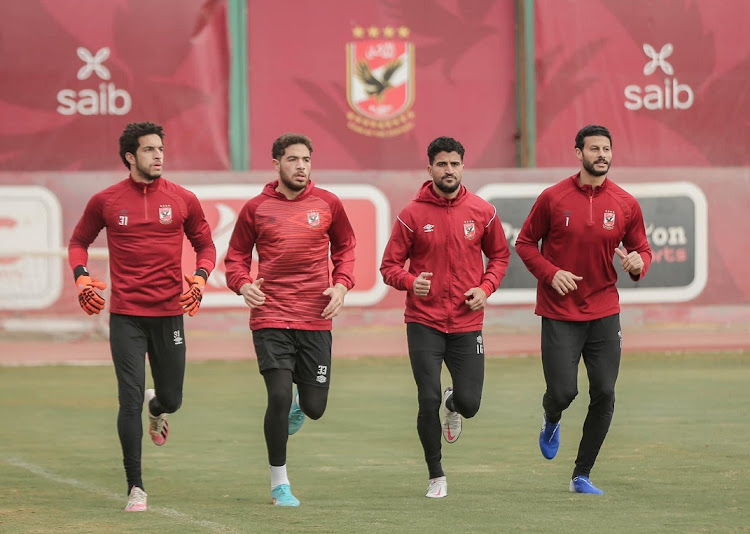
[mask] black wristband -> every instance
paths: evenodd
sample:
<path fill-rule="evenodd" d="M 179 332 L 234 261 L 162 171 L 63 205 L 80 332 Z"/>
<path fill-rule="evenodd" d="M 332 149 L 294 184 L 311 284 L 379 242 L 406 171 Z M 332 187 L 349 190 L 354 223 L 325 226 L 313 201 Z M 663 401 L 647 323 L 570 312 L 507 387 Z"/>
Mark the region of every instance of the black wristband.
<path fill-rule="evenodd" d="M 201 276 L 206 282 L 207 280 L 209 275 L 207 271 L 203 268 L 199 268 L 194 272 L 194 276 Z"/>
<path fill-rule="evenodd" d="M 83 276 L 89 276 L 89 272 L 88 272 L 86 267 L 82 265 L 80 265 L 75 267 L 74 272 L 74 281 L 78 279 L 78 277 Z"/>

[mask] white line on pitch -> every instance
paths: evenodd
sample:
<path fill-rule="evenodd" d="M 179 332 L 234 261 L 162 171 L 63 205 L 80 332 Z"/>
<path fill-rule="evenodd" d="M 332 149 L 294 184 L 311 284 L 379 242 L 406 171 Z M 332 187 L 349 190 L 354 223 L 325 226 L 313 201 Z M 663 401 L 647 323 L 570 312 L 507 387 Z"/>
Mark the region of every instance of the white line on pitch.
<path fill-rule="evenodd" d="M 59 483 L 75 487 L 95 494 L 108 499 L 123 502 L 126 500 L 126 496 L 112 492 L 106 489 L 95 487 L 72 478 L 64 477 L 47 471 L 41 467 L 16 458 L 6 458 L 6 463 L 16 467 L 21 468 L 48 480 Z M 231 534 L 241 534 L 230 528 L 214 522 L 196 519 L 186 514 L 173 509 L 149 506 L 147 510 L 191 524 L 201 526 L 219 532 Z"/>

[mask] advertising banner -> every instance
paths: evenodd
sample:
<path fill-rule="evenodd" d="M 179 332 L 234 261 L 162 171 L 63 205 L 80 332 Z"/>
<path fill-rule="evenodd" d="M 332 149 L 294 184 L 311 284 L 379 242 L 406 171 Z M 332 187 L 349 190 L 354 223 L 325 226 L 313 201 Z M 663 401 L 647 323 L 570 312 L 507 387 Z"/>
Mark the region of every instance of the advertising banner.
<path fill-rule="evenodd" d="M 62 294 L 62 258 L 57 254 L 62 244 L 62 209 L 57 197 L 45 187 L 30 186 L 0 186 L 0 241 L 2 245 L 0 260 L 0 310 L 41 309 L 53 305 Z"/>
<path fill-rule="evenodd" d="M 618 287 L 623 303 L 633 305 L 686 304 L 690 306 L 742 306 L 750 303 L 750 280 L 747 276 L 747 252 L 750 248 L 750 235 L 740 227 L 750 192 L 750 171 L 742 168 L 706 169 L 667 169 L 657 174 L 654 168 L 618 170 L 613 180 L 636 197 L 642 208 L 653 260 L 647 277 L 635 284 L 614 263 L 619 275 Z M 70 236 L 91 194 L 122 179 L 122 173 L 104 172 L 70 173 L 0 173 L 0 308 L 11 314 L 26 310 L 58 315 L 81 314 L 65 253 Z M 396 215 L 415 194 L 426 172 L 324 171 L 314 172 L 322 178 L 318 185 L 340 196 L 357 236 L 355 271 L 356 285 L 347 297 L 346 306 L 366 310 L 403 309 L 404 293 L 384 286 L 378 267 Z M 508 272 L 499 290 L 489 298 L 490 307 L 529 307 L 534 303 L 536 283 L 514 251 L 515 238 L 539 193 L 551 184 L 550 175 L 563 177 L 571 173 L 571 169 L 533 170 L 484 169 L 465 172 L 464 185 L 496 206 L 512 251 Z M 194 192 L 201 202 L 217 248 L 217 266 L 209 280 L 204 301 L 205 310 L 242 309 L 244 302 L 225 287 L 224 258 L 237 215 L 246 201 L 255 196 L 274 175 L 267 172 L 223 173 L 172 172 L 167 177 Z M 107 279 L 106 236 L 103 230 L 89 249 L 89 271 L 98 278 Z M 188 273 L 195 265 L 187 240 L 183 248 L 183 269 Z M 663 180 L 650 182 L 649 178 L 658 174 Z"/>
<path fill-rule="evenodd" d="M 151 121 L 164 126 L 170 169 L 228 169 L 228 42 L 226 32 L 226 8 L 224 0 L 140 0 L 56 2 L 39 0 L 3 1 L 0 21 L 0 168 L 7 170 L 91 170 L 124 168 L 118 154 L 118 139 L 128 122 Z"/>
<path fill-rule="evenodd" d="M 750 3 L 745 0 L 627 0 L 535 0 L 535 61 L 536 69 L 537 165 L 542 166 L 568 165 L 572 160 L 575 133 L 586 124 L 602 124 L 612 131 L 614 163 L 620 166 L 741 166 L 750 164 L 750 152 L 745 141 L 750 137 L 750 124 L 747 111 L 750 106 L 750 41 L 747 37 L 747 22 L 750 18 Z"/>
<path fill-rule="evenodd" d="M 305 133 L 312 139 L 318 169 L 405 169 L 424 168 L 425 150 L 431 140 L 444 134 L 459 139 L 467 148 L 467 160 L 477 168 L 509 167 L 516 165 L 515 32 L 514 2 L 508 0 L 416 2 L 329 0 L 293 2 L 293 20 L 304 21 L 283 34 L 273 22 L 279 18 L 278 2 L 248 2 L 249 69 L 250 169 L 267 169 L 272 141 L 286 131 Z"/>

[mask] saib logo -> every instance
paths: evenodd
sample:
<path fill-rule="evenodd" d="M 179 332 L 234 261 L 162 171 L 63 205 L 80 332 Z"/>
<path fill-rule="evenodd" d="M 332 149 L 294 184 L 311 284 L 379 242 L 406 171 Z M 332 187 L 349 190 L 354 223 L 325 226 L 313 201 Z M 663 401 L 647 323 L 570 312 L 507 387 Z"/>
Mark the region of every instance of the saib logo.
<path fill-rule="evenodd" d="M 638 85 L 629 85 L 625 88 L 624 93 L 626 100 L 625 107 L 630 110 L 638 110 L 644 108 L 648 110 L 677 109 L 683 110 L 688 109 L 694 104 L 694 94 L 692 88 L 686 84 L 681 84 L 676 77 L 668 77 L 674 75 L 674 69 L 666 59 L 672 55 L 674 48 L 671 43 L 665 44 L 658 53 L 650 44 L 644 43 L 643 48 L 644 53 L 651 60 L 643 67 L 643 73 L 648 76 L 654 74 L 659 68 L 666 76 L 662 85 L 650 84 L 642 88 Z"/>
<path fill-rule="evenodd" d="M 115 83 L 99 83 L 98 89 L 83 89 L 77 92 L 72 89 L 63 89 L 58 92 L 57 97 L 58 103 L 57 112 L 63 115 L 126 115 L 132 107 L 132 100 L 130 94 L 125 90 L 116 88 Z M 92 55 L 90 51 L 83 47 L 77 47 L 77 55 L 85 64 L 77 71 L 77 80 L 86 80 L 94 73 L 99 79 L 107 81 L 111 79 L 111 73 L 104 63 L 109 57 L 111 50 L 107 47 L 102 48 Z"/>

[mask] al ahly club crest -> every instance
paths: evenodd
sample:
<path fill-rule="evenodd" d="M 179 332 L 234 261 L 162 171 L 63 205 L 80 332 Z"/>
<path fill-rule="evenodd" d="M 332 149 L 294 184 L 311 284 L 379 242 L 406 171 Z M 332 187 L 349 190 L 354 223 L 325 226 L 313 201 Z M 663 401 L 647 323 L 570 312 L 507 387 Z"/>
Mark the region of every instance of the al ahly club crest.
<path fill-rule="evenodd" d="M 321 222 L 319 212 L 316 210 L 308 210 L 307 213 L 307 221 L 309 226 L 313 228 L 320 226 Z"/>
<path fill-rule="evenodd" d="M 159 222 L 163 224 L 168 224 L 172 223 L 172 211 L 170 205 L 160 205 L 159 210 Z"/>
<path fill-rule="evenodd" d="M 405 27 L 394 28 L 389 26 L 384 28 L 356 26 L 351 30 L 356 40 L 347 44 L 347 99 L 353 111 L 347 114 L 348 127 L 354 131 L 363 135 L 377 137 L 391 137 L 403 134 L 414 128 L 414 114 L 410 109 L 414 101 L 415 87 L 415 78 L 414 74 L 415 58 L 414 45 L 405 39 L 409 36 L 409 29 Z"/>
<path fill-rule="evenodd" d="M 615 225 L 615 212 L 612 210 L 605 210 L 603 217 L 603 225 L 604 229 L 610 230 L 614 229 Z"/>
<path fill-rule="evenodd" d="M 463 223 L 464 233 L 464 237 L 468 240 L 473 240 L 476 234 L 474 221 L 466 221 Z"/>

